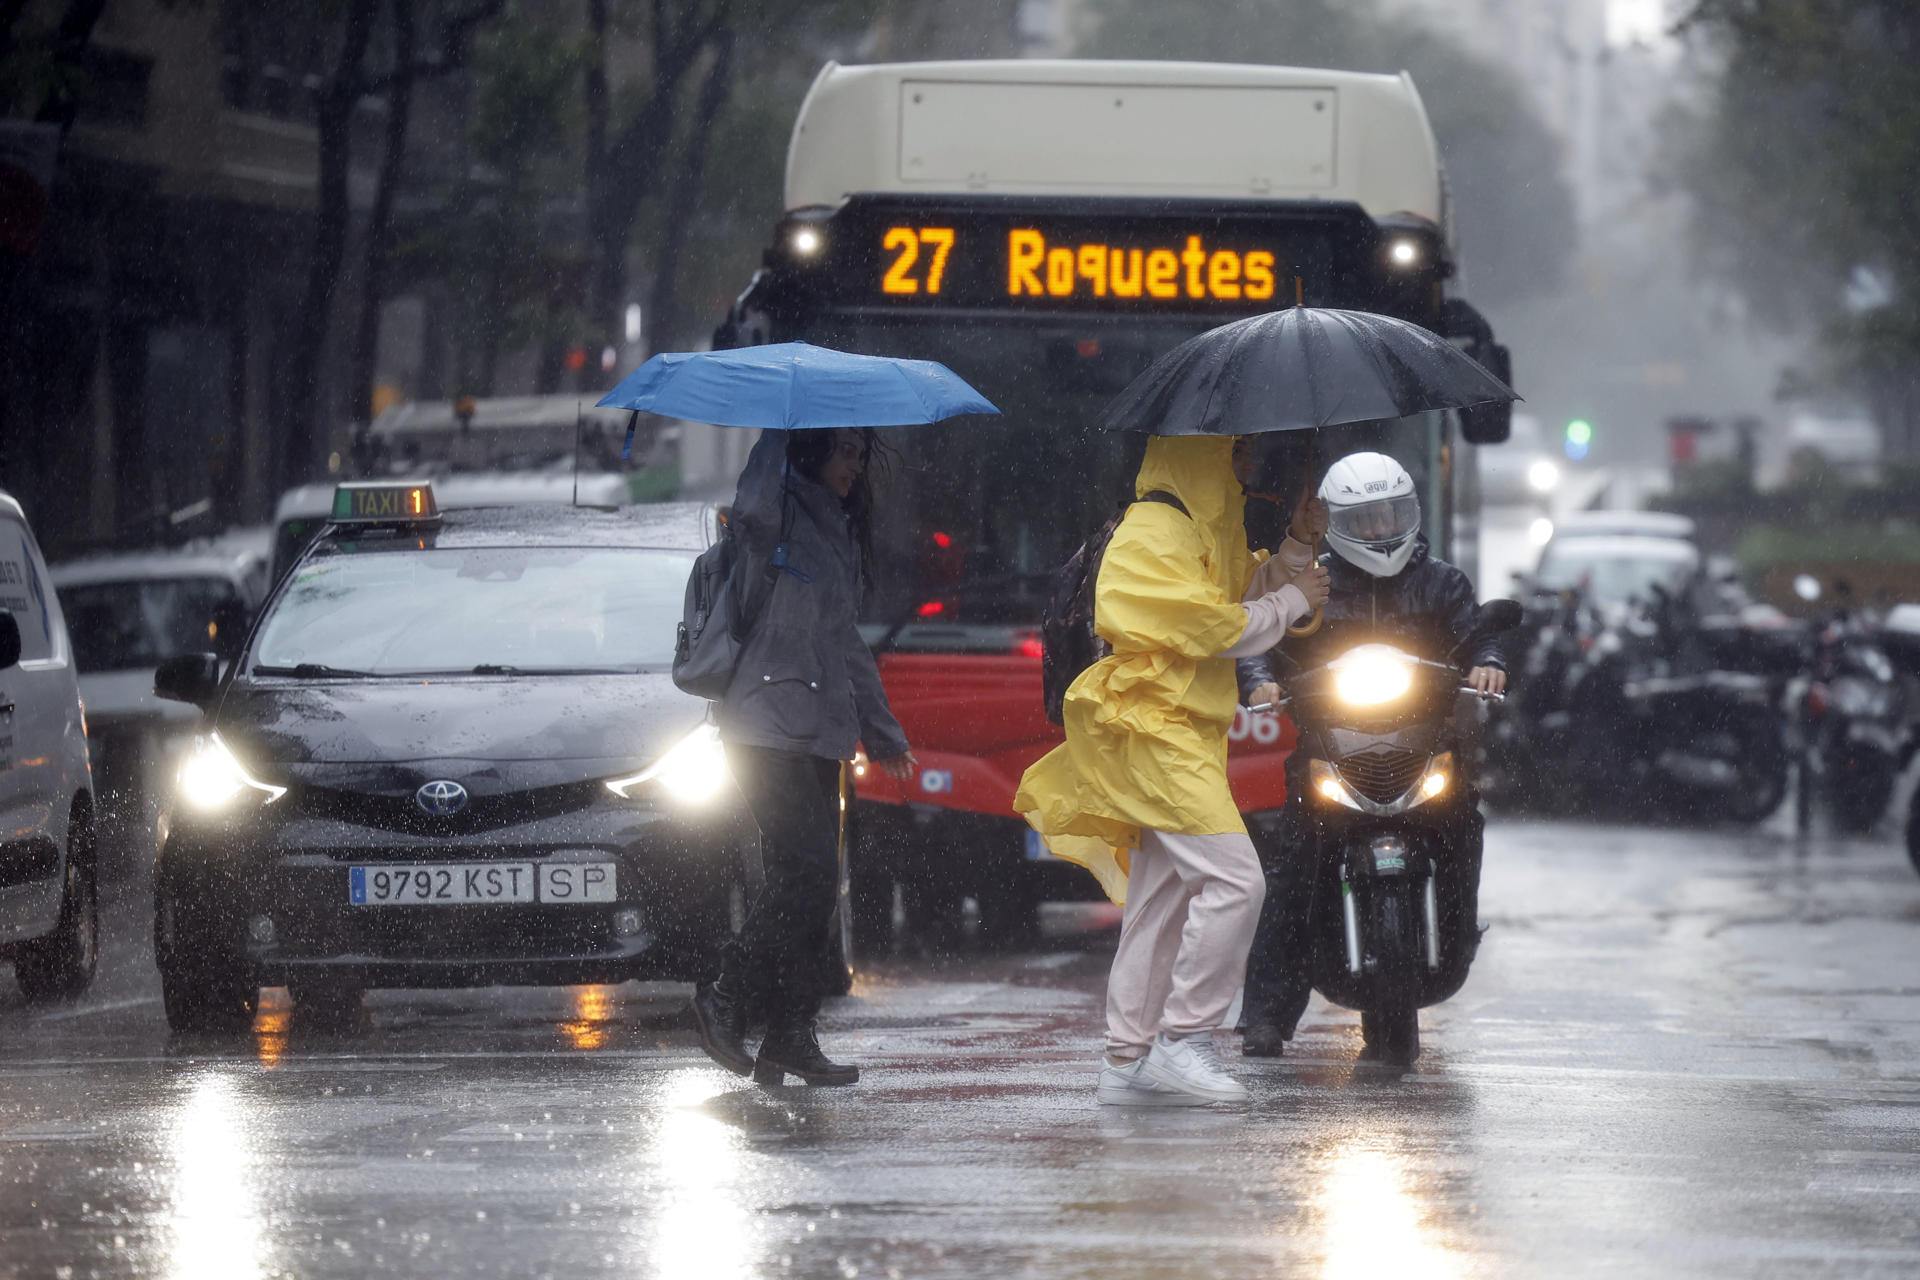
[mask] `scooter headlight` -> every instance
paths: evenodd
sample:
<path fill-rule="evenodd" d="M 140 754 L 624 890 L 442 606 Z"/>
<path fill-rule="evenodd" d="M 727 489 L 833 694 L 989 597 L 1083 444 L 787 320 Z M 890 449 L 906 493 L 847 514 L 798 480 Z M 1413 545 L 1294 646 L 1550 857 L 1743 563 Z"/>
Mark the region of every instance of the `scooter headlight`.
<path fill-rule="evenodd" d="M 177 777 L 177 793 L 186 804 L 197 811 L 212 812 L 226 808 L 244 795 L 251 793 L 255 799 L 270 803 L 285 794 L 286 788 L 257 780 L 251 776 L 214 732 L 195 739 L 180 767 Z"/>
<path fill-rule="evenodd" d="M 1330 763 L 1322 760 L 1314 759 L 1309 763 L 1309 784 L 1315 796 L 1324 802 L 1356 810 L 1362 809 L 1360 803 Z"/>
<path fill-rule="evenodd" d="M 1411 656 L 1389 645 L 1376 643 L 1362 645 L 1342 655 L 1329 664 L 1337 695 L 1344 704 L 1359 707 L 1376 706 L 1391 702 L 1403 696 L 1412 685 L 1415 661 Z"/>
<path fill-rule="evenodd" d="M 646 769 L 631 775 L 607 780 L 605 786 L 622 799 L 632 798 L 650 784 L 672 802 L 690 807 L 704 807 L 719 797 L 730 781 L 730 774 L 717 728 L 711 724 L 702 724 L 678 742 Z"/>

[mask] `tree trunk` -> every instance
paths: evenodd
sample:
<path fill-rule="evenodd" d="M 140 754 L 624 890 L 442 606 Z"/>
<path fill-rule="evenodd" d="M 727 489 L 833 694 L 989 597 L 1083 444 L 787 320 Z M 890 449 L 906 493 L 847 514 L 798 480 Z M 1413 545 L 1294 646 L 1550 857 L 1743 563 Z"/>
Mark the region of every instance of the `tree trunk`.
<path fill-rule="evenodd" d="M 387 116 L 383 152 L 367 228 L 362 284 L 350 369 L 348 407 L 355 429 L 355 460 L 362 468 L 366 464 L 367 430 L 372 418 L 372 396 L 377 364 L 380 317 L 391 247 L 393 208 L 405 157 L 413 88 L 416 30 L 411 0 L 394 0 L 395 66 L 387 99 Z"/>
<path fill-rule="evenodd" d="M 344 259 L 351 214 L 348 181 L 351 152 L 351 119 L 364 85 L 364 61 L 376 15 L 377 0 L 353 0 L 345 20 L 342 53 L 319 101 L 317 116 L 318 158 L 315 228 L 307 281 L 288 362 L 287 413 L 277 470 L 279 487 L 285 488 L 304 480 L 315 459 L 315 444 L 323 432 L 327 409 L 321 398 L 321 368 L 330 329 L 339 273 Z"/>
<path fill-rule="evenodd" d="M 626 282 L 625 254 L 641 201 L 660 168 L 671 141 L 680 86 L 708 45 L 726 31 L 724 3 L 703 19 L 691 4 L 670 31 L 664 4 L 654 4 L 652 87 L 648 99 L 617 136 L 613 136 L 611 97 L 605 70 L 608 0 L 589 0 L 589 53 L 585 81 L 587 117 L 586 182 L 591 263 L 589 281 L 590 322 L 604 345 L 617 347 L 622 337 Z"/>
<path fill-rule="evenodd" d="M 678 267 L 685 245 L 687 230 L 694 219 L 700 197 L 712 131 L 732 89 L 734 40 L 731 30 L 718 36 L 714 57 L 700 90 L 682 161 L 670 198 L 655 261 L 655 272 L 645 319 L 651 331 L 644 336 L 649 350 L 659 345 L 655 340 L 678 341 Z"/>

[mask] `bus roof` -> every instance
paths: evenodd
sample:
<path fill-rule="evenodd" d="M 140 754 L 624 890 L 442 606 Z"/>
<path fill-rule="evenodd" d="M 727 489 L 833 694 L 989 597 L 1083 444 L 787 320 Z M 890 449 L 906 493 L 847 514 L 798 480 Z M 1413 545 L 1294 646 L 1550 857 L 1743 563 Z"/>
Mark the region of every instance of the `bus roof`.
<path fill-rule="evenodd" d="M 823 67 L 799 110 L 789 150 L 786 185 L 787 207 L 834 206 L 855 192 L 898 192 L 1353 201 L 1374 217 L 1409 212 L 1444 226 L 1444 197 L 1438 145 L 1411 77 L 1289 67 L 1191 62 L 1064 60 L 982 60 Z"/>

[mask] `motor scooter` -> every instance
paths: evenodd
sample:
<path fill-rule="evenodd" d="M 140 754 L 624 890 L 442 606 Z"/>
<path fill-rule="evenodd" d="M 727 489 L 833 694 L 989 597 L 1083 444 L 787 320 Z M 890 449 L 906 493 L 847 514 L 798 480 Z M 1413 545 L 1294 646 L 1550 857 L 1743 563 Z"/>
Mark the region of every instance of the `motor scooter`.
<path fill-rule="evenodd" d="M 1470 635 L 1440 661 L 1380 641 L 1357 644 L 1322 666 L 1290 675 L 1283 703 L 1298 729 L 1308 791 L 1298 799 L 1305 856 L 1318 871 L 1311 921 L 1313 985 L 1326 999 L 1361 1012 L 1366 1057 L 1405 1066 L 1419 1053 L 1418 1009 L 1449 998 L 1464 982 L 1478 939 L 1477 927 L 1457 927 L 1478 917 L 1473 902 L 1456 900 L 1463 883 L 1477 893 L 1477 867 L 1467 876 L 1449 874 L 1461 852 L 1447 836 L 1476 795 L 1451 725 L 1464 674 L 1460 661 L 1483 639 L 1518 625 L 1523 611 L 1512 600 L 1485 603 Z"/>
<path fill-rule="evenodd" d="M 1886 810 L 1902 768 L 1905 717 L 1901 688 L 1892 662 L 1856 613 L 1835 613 L 1814 629 L 1806 675 L 1792 686 L 1793 723 L 1801 760 L 1795 806 L 1796 826 L 1803 835 L 1810 829 L 1814 801 L 1819 799 L 1840 831 L 1858 835 L 1871 831 Z"/>

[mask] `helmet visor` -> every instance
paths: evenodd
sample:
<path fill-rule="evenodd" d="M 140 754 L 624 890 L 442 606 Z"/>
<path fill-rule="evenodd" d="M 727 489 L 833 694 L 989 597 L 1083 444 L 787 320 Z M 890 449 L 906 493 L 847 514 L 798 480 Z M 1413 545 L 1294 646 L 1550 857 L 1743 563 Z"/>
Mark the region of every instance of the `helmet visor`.
<path fill-rule="evenodd" d="M 1386 548 L 1396 546 L 1418 531 L 1420 523 L 1420 507 L 1417 495 L 1406 494 L 1348 506 L 1334 506 L 1329 513 L 1329 531 L 1353 542 L 1369 546 Z"/>

